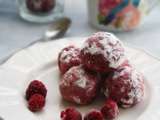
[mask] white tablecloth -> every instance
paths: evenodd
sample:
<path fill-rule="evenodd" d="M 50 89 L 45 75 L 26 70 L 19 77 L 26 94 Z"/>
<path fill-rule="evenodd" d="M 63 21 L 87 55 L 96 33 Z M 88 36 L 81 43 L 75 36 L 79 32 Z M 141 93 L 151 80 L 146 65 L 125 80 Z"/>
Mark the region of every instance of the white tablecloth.
<path fill-rule="evenodd" d="M 25 46 L 31 42 L 38 39 L 45 30 L 47 29 L 48 25 L 42 24 L 44 25 L 30 23 L 23 20 L 19 17 L 17 8 L 16 4 L 16 0 L 0 0 L 0 61 L 2 61 L 4 57 L 7 57 L 11 53 L 18 50 L 20 48 Z M 152 53 L 153 55 L 158 56 L 160 57 L 160 17 L 159 13 L 160 9 L 160 5 L 158 9 L 158 7 L 147 17 L 146 18 L 144 24 L 135 30 L 130 32 L 121 33 L 117 33 L 118 36 L 121 40 L 139 47 L 143 48 L 148 51 Z M 92 27 L 88 24 L 87 13 L 87 9 L 86 0 L 66 0 L 65 3 L 65 14 L 72 19 L 73 23 L 70 29 L 66 35 L 65 37 L 79 37 L 77 36 L 83 37 L 91 34 L 92 33 L 97 31 L 96 29 Z"/>

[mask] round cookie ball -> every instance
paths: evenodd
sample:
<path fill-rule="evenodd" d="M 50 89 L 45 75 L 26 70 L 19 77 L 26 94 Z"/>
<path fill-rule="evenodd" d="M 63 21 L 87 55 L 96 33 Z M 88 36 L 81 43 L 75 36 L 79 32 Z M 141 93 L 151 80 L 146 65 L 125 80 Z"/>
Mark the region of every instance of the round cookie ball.
<path fill-rule="evenodd" d="M 79 65 L 81 63 L 80 54 L 80 49 L 75 47 L 76 46 L 71 45 L 69 46 L 68 46 L 63 49 L 62 50 L 59 54 L 58 59 L 58 63 L 59 69 L 61 73 L 62 74 L 63 74 L 72 67 L 75 66 Z"/>
<path fill-rule="evenodd" d="M 124 48 L 122 44 L 118 38 L 112 34 L 111 33 L 103 32 L 99 32 L 90 36 L 85 42 L 81 50 L 81 53 L 80 53 L 82 61 L 82 65 L 83 63 L 88 69 L 93 70 L 99 72 L 103 72 L 105 73 L 113 70 L 120 66 L 125 60 L 126 62 L 126 58 L 124 54 Z"/>
<path fill-rule="evenodd" d="M 75 66 L 69 69 L 63 76 L 61 80 L 59 85 L 60 91 L 61 94 L 64 99 L 73 103 L 80 104 L 87 104 L 93 101 L 97 94 L 99 87 L 99 79 L 97 75 L 88 71 L 85 70 L 82 65 L 78 65 L 80 66 Z"/>
<path fill-rule="evenodd" d="M 135 70 L 135 69 L 128 65 L 124 65 L 126 66 L 122 66 L 112 73 L 106 80 L 104 86 L 104 93 L 107 98 L 110 98 L 117 102 L 119 105 L 120 106 L 124 108 L 128 108 L 133 106 L 140 102 L 143 98 L 144 94 L 144 79 L 143 75 Z"/>

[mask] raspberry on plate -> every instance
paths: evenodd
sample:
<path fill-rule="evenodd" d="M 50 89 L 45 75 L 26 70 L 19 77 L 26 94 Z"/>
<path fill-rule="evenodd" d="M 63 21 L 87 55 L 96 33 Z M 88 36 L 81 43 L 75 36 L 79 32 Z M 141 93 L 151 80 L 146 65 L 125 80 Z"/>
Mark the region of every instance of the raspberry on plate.
<path fill-rule="evenodd" d="M 108 77 L 105 82 L 104 87 L 104 93 L 108 99 L 109 98 L 110 98 L 117 102 L 121 107 L 126 108 L 131 107 L 138 103 L 143 99 L 144 93 L 144 78 L 142 74 L 136 71 L 133 67 L 126 65 L 127 66 L 122 66 L 115 71 L 114 70 L 113 74 Z"/>
<path fill-rule="evenodd" d="M 122 44 L 119 39 L 112 34 L 111 33 L 103 32 L 98 32 L 89 37 L 82 47 L 80 55 L 81 55 L 82 62 L 88 69 L 93 70 L 97 72 L 105 72 L 103 73 L 109 72 L 115 69 L 125 62 L 126 60 L 126 58 L 124 54 L 124 48 Z"/>
<path fill-rule="evenodd" d="M 40 95 L 44 96 L 44 98 L 45 98 L 47 94 L 47 90 L 45 86 L 41 81 L 37 80 L 33 80 L 29 85 L 26 91 L 26 99 L 29 100 L 31 96 L 37 93 L 38 94 L 42 94 Z"/>
<path fill-rule="evenodd" d="M 28 106 L 29 110 L 33 111 L 31 112 L 36 112 L 41 110 L 44 106 L 45 104 L 45 100 L 44 96 L 43 96 L 39 94 L 35 94 L 32 96 L 31 97 L 28 102 Z"/>
<path fill-rule="evenodd" d="M 82 120 L 82 116 L 80 112 L 74 108 L 72 107 L 70 107 L 61 112 L 61 120 Z"/>
<path fill-rule="evenodd" d="M 98 81 L 99 79 L 97 75 L 97 74 L 92 73 L 84 69 L 82 65 L 78 65 L 80 66 L 75 66 L 68 70 L 63 76 L 60 82 L 59 86 L 62 97 L 66 100 L 77 104 L 87 104 L 93 101 L 93 100 L 97 94 L 98 89 L 99 85 Z"/>
<path fill-rule="evenodd" d="M 69 46 L 68 46 L 61 50 L 60 54 L 59 52 L 58 60 L 58 64 L 60 72 L 63 74 L 72 67 L 75 66 L 79 65 L 81 63 L 80 54 L 80 49 L 75 47 L 71 45 Z"/>
<path fill-rule="evenodd" d="M 104 120 L 102 113 L 98 110 L 94 109 L 91 110 L 91 111 L 84 116 L 84 120 Z"/>
<path fill-rule="evenodd" d="M 119 111 L 117 103 L 110 99 L 108 99 L 105 103 L 103 107 L 101 109 L 101 113 L 103 114 L 104 118 L 108 119 L 106 120 L 111 120 L 116 118 L 118 116 L 119 112 Z"/>

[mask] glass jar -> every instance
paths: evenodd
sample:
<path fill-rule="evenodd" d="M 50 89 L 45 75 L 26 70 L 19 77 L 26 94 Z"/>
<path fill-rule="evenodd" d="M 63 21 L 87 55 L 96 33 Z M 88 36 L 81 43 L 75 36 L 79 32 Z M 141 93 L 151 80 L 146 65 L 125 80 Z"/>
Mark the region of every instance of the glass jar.
<path fill-rule="evenodd" d="M 63 16 L 64 4 L 64 0 L 16 0 L 18 1 L 19 13 L 22 18 L 28 21 L 33 22 L 45 23 L 54 21 L 55 20 L 62 17 Z"/>
<path fill-rule="evenodd" d="M 142 24 L 142 21 L 152 8 L 156 6 L 159 1 L 160 0 L 88 0 L 88 10 L 89 20 L 92 25 L 97 28 L 102 30 L 113 31 L 115 32 L 120 31 L 128 31 L 133 29 L 140 25 L 141 22 Z"/>

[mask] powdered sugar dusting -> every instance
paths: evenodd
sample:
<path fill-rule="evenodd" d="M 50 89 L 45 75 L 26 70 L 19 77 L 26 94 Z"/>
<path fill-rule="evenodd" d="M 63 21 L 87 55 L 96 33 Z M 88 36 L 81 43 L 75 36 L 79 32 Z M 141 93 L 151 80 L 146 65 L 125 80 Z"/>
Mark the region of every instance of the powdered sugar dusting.
<path fill-rule="evenodd" d="M 89 73 L 84 70 L 82 65 L 78 65 L 80 66 L 75 66 L 69 69 L 63 76 L 61 81 L 60 82 L 60 88 L 62 96 L 65 96 L 65 100 L 66 99 L 72 102 L 79 104 L 86 104 L 92 100 L 95 97 L 97 89 L 98 88 L 96 83 L 97 83 L 96 79 L 97 77 Z"/>
<path fill-rule="evenodd" d="M 134 92 L 134 94 L 135 94 L 137 98 L 137 102 L 141 101 L 142 97 L 143 99 L 144 93 L 144 75 L 143 77 L 142 73 L 139 72 L 134 69 L 132 74 L 133 84 L 134 88 L 136 88 Z"/>
<path fill-rule="evenodd" d="M 112 68 L 117 68 L 117 66 L 118 66 L 126 59 L 124 53 L 124 49 L 123 45 L 119 39 L 117 37 L 110 33 L 106 32 L 100 32 L 96 33 L 89 37 L 87 41 L 84 43 L 83 48 L 85 53 L 96 54 L 101 54 L 105 56 L 103 57 L 105 57 L 108 62 L 109 60 L 110 65 L 108 65 Z M 90 41 L 92 41 L 91 45 L 90 42 Z"/>
<path fill-rule="evenodd" d="M 81 88 L 86 90 L 86 94 L 88 94 L 89 93 L 90 95 L 90 91 L 92 91 L 94 86 L 94 82 L 89 80 L 89 78 L 87 76 L 85 71 L 83 70 L 85 69 L 80 69 L 82 68 L 78 69 L 78 71 L 74 72 L 77 74 L 75 75 L 79 77 L 79 79 L 74 82 L 75 86 L 77 86 Z M 80 67 L 82 66 L 77 66 Z M 87 84 L 88 83 L 90 84 Z"/>
<path fill-rule="evenodd" d="M 60 56 L 60 62 L 67 63 L 68 63 L 72 60 L 73 61 L 79 61 L 79 49 L 78 48 L 70 47 L 67 49 L 63 49 L 63 50 Z"/>
<path fill-rule="evenodd" d="M 72 98 L 77 104 L 81 104 L 81 99 L 77 96 L 72 96 Z"/>
<path fill-rule="evenodd" d="M 92 82 L 89 81 L 86 77 L 86 71 L 85 73 L 84 69 L 80 68 L 82 67 L 80 64 L 79 66 L 75 66 L 68 70 L 66 74 L 64 74 L 63 78 L 65 79 L 63 80 L 62 80 L 60 84 L 62 84 L 66 86 L 70 86 L 70 82 L 72 81 L 69 81 L 73 79 L 73 77 L 77 76 L 76 77 L 76 80 L 74 82 L 75 86 L 85 89 L 86 89 L 86 86 L 88 90 L 89 89 Z M 89 82 L 91 84 L 86 84 Z M 74 76 L 73 75 L 74 72 Z"/>
<path fill-rule="evenodd" d="M 120 67 L 117 71 L 114 71 L 113 79 L 115 79 L 116 81 L 116 79 L 121 77 L 127 74 L 130 75 L 132 70 L 132 67 L 130 66 L 122 66 L 124 67 Z M 132 79 L 132 78 L 131 77 L 131 79 Z M 126 80 L 126 82 L 127 82 L 127 81 Z"/>
<path fill-rule="evenodd" d="M 105 88 L 105 90 L 103 90 L 105 96 L 108 97 L 109 97 L 109 93 L 108 88 Z"/>
<path fill-rule="evenodd" d="M 133 90 L 131 90 L 128 94 L 128 99 L 124 98 L 120 98 L 122 99 L 120 100 L 123 104 L 121 105 L 125 108 L 127 108 L 133 105 L 134 103 L 134 99 L 135 95 Z"/>
<path fill-rule="evenodd" d="M 73 79 L 73 75 L 71 74 L 70 73 L 71 69 L 69 69 L 68 72 L 68 74 L 64 74 L 63 78 L 60 82 L 60 87 L 61 85 L 66 86 L 70 86 L 70 81 L 69 80 Z"/>
<path fill-rule="evenodd" d="M 115 72 L 114 71 L 113 80 L 119 80 L 116 78 L 118 78 L 122 77 L 122 80 L 124 75 L 125 76 L 127 75 L 129 77 L 125 77 L 128 78 L 129 79 L 124 79 L 124 84 L 121 88 L 120 92 L 123 93 L 125 90 L 124 86 L 125 87 L 129 85 L 130 87 L 130 92 L 126 95 L 128 96 L 126 100 L 126 98 L 121 98 L 120 102 L 125 103 L 121 105 L 125 108 L 130 107 L 130 106 L 139 102 L 142 100 L 144 93 L 143 91 L 144 87 L 143 81 L 144 79 L 143 75 L 135 70 L 135 69 L 130 66 L 124 66 L 122 70 Z"/>
<path fill-rule="evenodd" d="M 83 69 L 79 69 L 77 72 L 77 75 L 75 76 L 79 76 L 79 79 L 77 81 L 76 80 L 74 84 L 77 86 L 82 88 L 85 89 L 87 84 L 87 80 L 85 76 L 85 71 Z"/>
<path fill-rule="evenodd" d="M 87 42 L 85 43 L 83 48 L 88 48 L 86 52 L 85 50 L 86 53 L 90 52 L 88 53 L 95 54 L 100 54 L 102 51 L 100 47 L 97 47 L 96 43 L 93 43 L 92 46 L 89 47 L 89 44 Z"/>
<path fill-rule="evenodd" d="M 76 85 L 82 88 L 85 88 L 86 86 L 86 80 L 82 79 L 80 79 L 76 81 Z"/>

